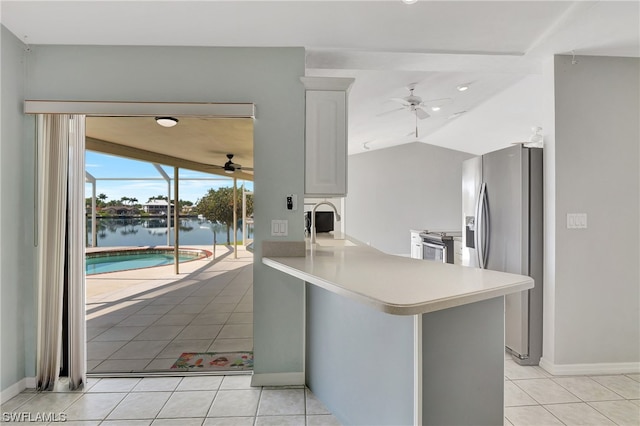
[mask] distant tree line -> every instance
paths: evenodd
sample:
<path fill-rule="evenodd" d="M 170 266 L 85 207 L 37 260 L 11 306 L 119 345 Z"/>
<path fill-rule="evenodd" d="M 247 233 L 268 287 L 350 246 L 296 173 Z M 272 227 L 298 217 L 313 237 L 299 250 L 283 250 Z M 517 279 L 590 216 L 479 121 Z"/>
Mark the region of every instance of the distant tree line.
<path fill-rule="evenodd" d="M 96 207 L 100 209 L 111 206 L 122 206 L 127 205 L 140 210 L 142 209 L 142 205 L 137 198 L 124 196 L 119 199 L 115 199 L 107 201 L 108 197 L 105 193 L 101 193 L 96 196 Z M 194 205 L 194 203 L 188 200 L 179 199 L 178 206 L 180 212 L 185 207 Z M 159 195 L 150 197 L 149 198 L 146 203 L 148 203 L 154 200 L 167 200 L 168 196 Z M 91 196 L 86 199 L 86 205 L 90 208 L 92 201 Z M 174 200 L 170 200 L 172 204 L 175 204 Z"/>
<path fill-rule="evenodd" d="M 233 187 L 222 187 L 218 189 L 209 189 L 206 195 L 197 201 L 195 209 L 197 213 L 202 215 L 207 219 L 214 223 L 219 223 L 227 227 L 227 242 L 231 242 L 230 235 L 231 228 L 233 227 Z M 237 195 L 236 214 L 239 221 L 242 219 L 242 194 L 245 187 L 241 186 L 237 188 Z M 253 216 L 253 197 L 247 197 L 247 206 L 246 210 L 247 216 Z"/>

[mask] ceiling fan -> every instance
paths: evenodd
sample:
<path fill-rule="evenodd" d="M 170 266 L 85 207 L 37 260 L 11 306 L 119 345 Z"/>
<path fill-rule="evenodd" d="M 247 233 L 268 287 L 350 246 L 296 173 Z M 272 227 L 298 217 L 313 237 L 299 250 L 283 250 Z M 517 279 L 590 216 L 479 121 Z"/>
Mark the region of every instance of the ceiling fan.
<path fill-rule="evenodd" d="M 235 172 L 236 171 L 253 171 L 253 168 L 249 168 L 245 167 L 237 163 L 234 163 L 233 160 L 234 154 L 225 154 L 228 159 L 228 161 L 223 165 L 225 166 L 214 166 L 214 167 L 222 169 L 226 172 L 225 173 L 231 174 Z"/>
<path fill-rule="evenodd" d="M 421 97 L 414 94 L 416 83 L 412 83 L 406 87 L 409 91 L 409 95 L 402 98 L 391 98 L 392 101 L 399 102 L 403 107 L 379 114 L 378 116 L 385 115 L 396 111 L 407 110 L 415 115 L 415 119 L 416 123 L 415 128 L 415 132 L 410 133 L 409 136 L 415 133 L 415 137 L 418 138 L 418 132 L 417 119 L 423 120 L 431 116 L 423 108 L 428 104 L 443 103 L 451 99 L 446 98 L 423 101 Z"/>
<path fill-rule="evenodd" d="M 416 118 L 423 119 L 427 119 L 430 115 L 422 108 L 424 104 L 421 97 L 414 94 L 415 87 L 415 83 L 406 87 L 409 91 L 409 96 L 402 98 L 391 98 L 391 100 L 401 103 L 403 107 L 393 111 L 406 109 L 415 114 Z"/>

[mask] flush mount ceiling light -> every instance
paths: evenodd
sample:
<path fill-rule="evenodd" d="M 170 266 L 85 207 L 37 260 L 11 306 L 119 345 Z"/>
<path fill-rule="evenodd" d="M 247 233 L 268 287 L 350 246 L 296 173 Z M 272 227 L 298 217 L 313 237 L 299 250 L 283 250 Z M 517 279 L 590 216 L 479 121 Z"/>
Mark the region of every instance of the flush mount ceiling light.
<path fill-rule="evenodd" d="M 402 0 L 403 3 L 408 4 L 413 4 L 417 2 L 417 0 Z"/>
<path fill-rule="evenodd" d="M 166 127 L 171 127 L 175 126 L 178 122 L 179 120 L 173 117 L 155 117 L 156 122 L 161 126 Z"/>
<path fill-rule="evenodd" d="M 465 91 L 469 89 L 469 84 L 461 84 L 456 87 L 457 90 L 461 92 Z"/>
<path fill-rule="evenodd" d="M 439 111 L 442 108 L 438 106 L 433 106 L 432 108 L 431 106 L 431 110 L 435 112 Z"/>

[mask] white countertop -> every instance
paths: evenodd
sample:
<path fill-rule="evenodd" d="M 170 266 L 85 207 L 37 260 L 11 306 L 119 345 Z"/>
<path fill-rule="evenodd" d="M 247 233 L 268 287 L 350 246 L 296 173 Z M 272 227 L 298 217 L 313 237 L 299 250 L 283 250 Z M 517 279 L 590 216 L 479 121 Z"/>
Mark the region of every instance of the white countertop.
<path fill-rule="evenodd" d="M 386 313 L 401 315 L 412 315 L 436 311 L 492 298 L 532 288 L 534 284 L 530 277 L 431 261 L 420 260 L 386 254 L 353 240 L 318 239 L 319 243 L 312 245 L 307 242 L 306 257 L 262 257 L 262 263 L 273 268 L 333 292 L 369 305 Z"/>

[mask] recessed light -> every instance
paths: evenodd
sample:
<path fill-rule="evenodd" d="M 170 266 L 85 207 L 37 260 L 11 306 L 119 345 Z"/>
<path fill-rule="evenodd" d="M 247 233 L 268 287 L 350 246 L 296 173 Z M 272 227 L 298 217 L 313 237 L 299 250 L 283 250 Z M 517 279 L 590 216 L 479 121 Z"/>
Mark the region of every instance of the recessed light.
<path fill-rule="evenodd" d="M 467 84 L 457 85 L 457 90 L 461 92 L 465 91 L 469 89 L 469 85 Z"/>
<path fill-rule="evenodd" d="M 432 108 L 431 106 L 431 110 L 435 112 L 439 111 L 442 108 L 438 106 L 433 106 Z"/>
<path fill-rule="evenodd" d="M 157 123 L 158 124 L 164 127 L 171 127 L 175 126 L 178 122 L 179 120 L 173 117 L 156 117 L 155 119 Z"/>

